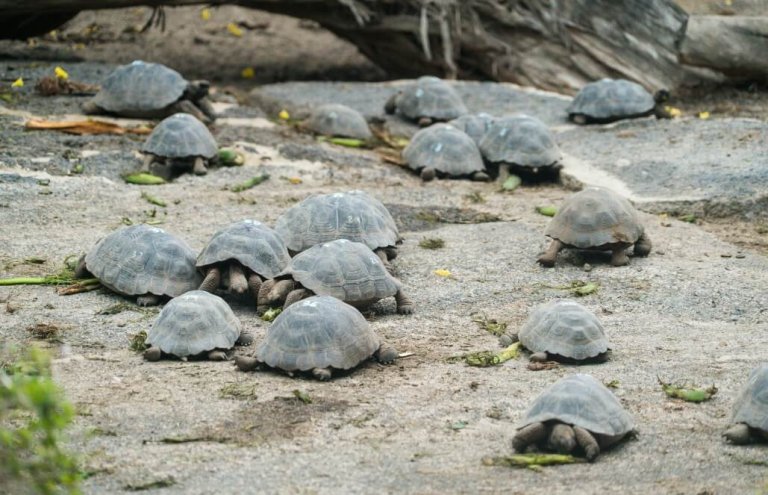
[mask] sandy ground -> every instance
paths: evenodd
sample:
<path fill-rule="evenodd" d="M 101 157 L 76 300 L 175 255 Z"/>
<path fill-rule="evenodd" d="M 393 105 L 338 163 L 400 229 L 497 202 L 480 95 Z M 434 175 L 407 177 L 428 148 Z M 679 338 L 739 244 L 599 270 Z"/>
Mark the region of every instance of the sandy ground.
<path fill-rule="evenodd" d="M 213 130 L 220 144 L 239 147 L 249 158 L 243 167 L 215 168 L 205 177 L 185 175 L 161 187 L 126 185 L 119 175 L 140 165 L 137 136 L 80 137 L 22 130 L 24 111 L 43 116 L 76 113 L 81 97 L 39 98 L 27 90 L 0 114 L 3 148 L 0 153 L 0 277 L 54 273 L 61 269 L 65 257 L 87 251 L 97 239 L 129 222 L 155 221 L 199 250 L 214 231 L 232 221 L 251 217 L 272 225 L 284 210 L 310 193 L 366 189 L 391 209 L 405 239 L 394 266 L 417 307 L 414 316 L 396 316 L 393 301 L 383 301 L 366 314 L 373 328 L 400 351 L 414 354 L 389 367 L 370 362 L 327 383 L 275 373 L 241 373 L 230 363 L 164 361 L 150 364 L 128 349 L 130 335 L 149 328 L 158 310 L 114 306 L 127 300 L 103 290 L 64 297 L 48 286 L 0 288 L 0 337 L 7 343 L 26 345 L 34 340 L 29 329 L 39 323 L 57 327 L 56 341 L 39 342 L 56 353 L 56 377 L 78 410 L 69 445 L 83 457 L 85 493 L 115 493 L 142 490 L 164 493 L 548 493 L 768 493 L 768 453 L 764 446 L 733 447 L 720 440 L 735 398 L 750 369 L 765 359 L 768 343 L 765 289 L 768 285 L 765 232 L 752 223 L 703 220 L 701 226 L 646 213 L 640 216 L 656 248 L 648 258 L 633 258 L 628 267 L 610 268 L 604 256 L 565 253 L 554 270 L 541 268 L 534 261 L 547 243 L 542 233 L 548 219 L 534 212 L 534 205 L 559 204 L 570 192 L 556 185 L 528 186 L 507 194 L 498 185 L 455 181 L 424 183 L 407 170 L 382 162 L 377 153 L 333 147 L 264 120 L 264 110 L 246 105 L 229 107 Z M 619 382 L 615 392 L 636 421 L 639 436 L 602 455 L 596 463 L 548 468 L 541 472 L 484 466 L 483 457 L 509 454 L 516 425 L 537 393 L 561 377 L 576 372 L 590 373 L 603 383 Z M 579 300 L 601 318 L 612 340 L 612 360 L 600 365 L 562 365 L 546 371 L 528 371 L 526 355 L 495 368 L 475 368 L 448 359 L 470 351 L 498 349 L 497 339 L 472 321 L 477 313 L 518 328 L 534 306 L 570 294 L 561 288 L 577 280 L 598 282 L 599 292 Z M 657 379 L 719 387 L 714 399 L 700 405 L 666 399 Z M 56 63 L 23 61 L 2 64 L 2 81 L 49 72 Z M 246 303 L 229 298 L 238 317 L 259 341 L 268 327 Z M 71 72 L 87 82 L 98 80 L 110 67 L 86 63 L 72 65 Z M 271 174 L 268 182 L 241 193 L 230 192 L 230 187 L 263 172 Z M 443 238 L 445 248 L 431 251 L 418 246 L 424 237 Z M 167 207 L 154 206 L 141 197 L 143 192 L 166 201 Z M 312 397 L 308 405 L 294 397 L 296 389 Z M 27 262 L 32 256 L 46 260 L 42 265 Z M 451 277 L 440 277 L 434 270 L 449 270 Z M 82 173 L 70 173 L 77 163 L 83 165 Z"/>

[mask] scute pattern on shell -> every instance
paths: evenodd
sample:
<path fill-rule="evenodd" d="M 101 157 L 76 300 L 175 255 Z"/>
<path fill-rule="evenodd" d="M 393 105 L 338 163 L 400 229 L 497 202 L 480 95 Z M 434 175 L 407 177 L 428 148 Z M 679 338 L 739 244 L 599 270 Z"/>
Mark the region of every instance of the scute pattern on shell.
<path fill-rule="evenodd" d="M 297 370 L 306 371 L 316 368 L 330 367 L 345 370 L 354 367 L 364 360 L 372 356 L 380 347 L 380 341 L 360 312 L 353 307 L 333 297 L 327 296 L 314 296 L 298 302 L 290 306 L 278 316 L 268 330 L 265 339 L 256 350 L 256 357 L 271 367 L 289 371 Z"/>
<path fill-rule="evenodd" d="M 480 141 L 479 146 L 482 155 L 489 161 L 495 163 L 506 163 L 530 168 L 551 166 L 557 163 L 561 158 L 561 153 L 550 132 L 546 125 L 538 119 L 524 115 L 518 115 L 496 119 Z"/>
<path fill-rule="evenodd" d="M 749 426 L 763 431 L 768 433 L 768 364 L 762 364 L 751 371 L 749 378 L 744 388 L 735 402 L 732 423 L 745 423 Z"/>
<path fill-rule="evenodd" d="M 300 252 L 314 245 L 339 239 L 347 239 L 351 241 L 363 243 L 373 250 L 384 247 L 393 246 L 399 241 L 399 235 L 393 217 L 382 203 L 365 192 L 357 190 L 353 191 L 310 196 L 287 210 L 276 222 L 275 229 L 285 242 L 290 251 Z"/>
<path fill-rule="evenodd" d="M 362 139 L 368 139 L 372 137 L 371 132 L 365 119 L 359 112 L 345 105 L 339 104 L 324 104 L 313 109 L 306 123 L 307 128 L 319 134 L 330 136 L 335 136 Z"/>
<path fill-rule="evenodd" d="M 403 151 L 403 157 L 407 162 L 410 169 L 419 170 L 426 168 L 433 168 L 439 172 L 453 176 L 467 175 L 485 169 L 482 157 L 476 143 L 465 133 L 448 124 L 434 124 L 417 132 Z"/>
<path fill-rule="evenodd" d="M 546 228 L 545 235 L 577 248 L 585 249 L 619 242 L 631 244 L 637 241 L 644 231 L 636 211 L 629 201 L 608 189 L 599 187 L 588 187 L 568 197 Z"/>
<path fill-rule="evenodd" d="M 192 115 L 184 113 L 178 113 L 164 119 L 155 127 L 142 146 L 141 151 L 162 157 L 178 158 L 199 156 L 210 159 L 218 153 L 218 146 L 214 137 L 205 125 Z"/>
<path fill-rule="evenodd" d="M 195 253 L 184 241 L 158 228 L 141 224 L 124 228 L 108 235 L 100 240 L 87 254 L 85 260 L 87 269 L 107 287 L 119 293 L 130 295 L 154 294 L 160 296 L 165 295 L 173 298 L 200 286 L 201 278 L 195 267 Z"/>
<path fill-rule="evenodd" d="M 621 79 L 615 80 L 606 78 L 586 85 L 581 89 L 567 109 L 569 116 L 581 114 L 594 119 L 616 119 L 643 115 L 651 113 L 655 106 L 654 97 L 640 85 L 633 82 Z"/>
<path fill-rule="evenodd" d="M 150 345 L 159 347 L 162 352 L 180 357 L 191 356 L 216 349 L 231 349 L 241 334 L 241 324 L 229 306 L 222 298 L 204 291 L 194 290 L 173 299 L 163 308 L 154 324 L 149 330 L 146 341 Z"/>
<path fill-rule="evenodd" d="M 401 284 L 390 275 L 377 255 L 369 248 L 363 244 L 342 239 L 314 246 L 294 257 L 285 273 L 289 274 L 306 288 L 318 295 L 328 295 L 349 303 L 370 302 L 395 295 Z"/>
<path fill-rule="evenodd" d="M 493 123 L 495 122 L 496 118 L 486 113 L 480 113 L 463 115 L 448 122 L 451 125 L 462 131 L 468 135 L 478 144 L 482 138 L 490 128 Z"/>
<path fill-rule="evenodd" d="M 263 278 L 273 278 L 287 267 L 290 261 L 289 253 L 282 239 L 274 230 L 258 221 L 244 220 L 229 225 L 217 231 L 197 258 L 197 267 L 200 268 L 230 260 L 235 260 Z"/>
<path fill-rule="evenodd" d="M 95 95 L 93 102 L 99 107 L 107 111 L 116 113 L 129 112 L 144 112 L 161 109 L 179 100 L 188 86 L 188 82 L 178 72 L 161 64 L 134 61 L 133 63 L 118 67 L 103 81 L 100 91 Z"/>
<path fill-rule="evenodd" d="M 466 107 L 458 93 L 446 82 L 433 76 L 422 76 L 416 82 L 403 89 L 396 102 L 397 110 L 407 118 L 415 120 L 424 117 L 445 121 L 456 118 L 468 112 Z"/>
<path fill-rule="evenodd" d="M 613 393 L 601 383 L 588 374 L 575 374 L 561 379 L 541 393 L 531 405 L 518 429 L 534 423 L 555 420 L 581 427 L 591 432 L 610 436 L 626 434 L 634 429 L 633 419 L 623 408 Z"/>
<path fill-rule="evenodd" d="M 596 316 L 579 303 L 567 300 L 557 300 L 540 306 L 534 309 L 518 335 L 522 345 L 533 352 L 546 352 L 577 360 L 592 358 L 608 351 L 609 343 L 602 325 Z"/>

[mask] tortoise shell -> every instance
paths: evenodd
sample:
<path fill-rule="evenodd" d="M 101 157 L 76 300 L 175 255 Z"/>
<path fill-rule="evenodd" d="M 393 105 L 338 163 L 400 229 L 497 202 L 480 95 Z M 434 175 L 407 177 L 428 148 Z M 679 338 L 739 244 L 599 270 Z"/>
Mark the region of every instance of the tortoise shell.
<path fill-rule="evenodd" d="M 734 404 L 734 410 L 732 423 L 744 423 L 751 427 L 762 431 L 763 432 L 768 432 L 768 364 L 762 364 L 751 371 L 747 383 Z"/>
<path fill-rule="evenodd" d="M 164 353 L 181 357 L 192 356 L 216 349 L 231 349 L 241 334 L 241 324 L 229 306 L 222 298 L 204 291 L 193 290 L 173 299 L 165 305 L 147 335 L 146 343 L 159 348 Z"/>
<path fill-rule="evenodd" d="M 142 146 L 140 151 L 162 157 L 173 158 L 178 158 L 198 156 L 209 159 L 217 155 L 218 147 L 215 139 L 206 126 L 195 117 L 186 113 L 177 113 L 164 119 L 155 127 Z"/>
<path fill-rule="evenodd" d="M 567 109 L 569 119 L 573 120 L 578 116 L 584 116 L 587 122 L 591 121 L 608 122 L 625 118 L 631 118 L 650 115 L 656 106 L 655 98 L 639 84 L 627 80 L 619 79 L 615 80 L 606 78 L 587 84 L 581 89 Z"/>
<path fill-rule="evenodd" d="M 593 313 L 577 302 L 566 300 L 558 300 L 535 308 L 518 335 L 520 341 L 522 345 L 533 352 L 545 352 L 576 360 L 582 360 L 596 357 L 609 350 L 609 343 L 602 324 Z"/>
<path fill-rule="evenodd" d="M 434 124 L 417 132 L 403 151 L 403 157 L 411 169 L 418 171 L 424 168 L 433 168 L 438 172 L 451 176 L 459 176 L 468 175 L 485 169 L 482 157 L 476 144 L 470 136 L 449 124 Z"/>
<path fill-rule="evenodd" d="M 458 93 L 446 82 L 434 76 L 423 76 L 402 90 L 395 100 L 395 104 L 399 113 L 411 120 L 417 120 L 423 117 L 441 121 L 446 121 L 454 119 L 468 112 L 466 107 Z"/>
<path fill-rule="evenodd" d="M 339 104 L 325 104 L 313 109 L 309 117 L 306 122 L 306 127 L 310 130 L 318 134 L 329 136 L 335 136 L 362 139 L 370 139 L 372 134 L 364 117 L 357 111 L 345 105 Z"/>
<path fill-rule="evenodd" d="M 451 125 L 462 131 L 468 135 L 479 145 L 480 141 L 490 128 L 493 123 L 495 122 L 496 118 L 486 113 L 480 113 L 463 115 L 448 122 Z"/>
<path fill-rule="evenodd" d="M 480 151 L 485 159 L 492 163 L 505 163 L 522 167 L 535 168 L 553 166 L 560 160 L 561 154 L 559 149 L 546 125 L 538 119 L 524 115 L 518 115 L 495 119 L 479 143 Z"/>
<path fill-rule="evenodd" d="M 263 278 L 273 278 L 286 268 L 290 261 L 290 256 L 282 239 L 274 230 L 258 221 L 250 220 L 244 220 L 229 225 L 217 231 L 197 258 L 196 267 L 201 268 L 231 260 L 236 260 L 242 265 Z"/>
<path fill-rule="evenodd" d="M 256 350 L 256 358 L 271 367 L 289 371 L 308 371 L 314 368 L 325 368 L 330 367 L 344 370 L 352 368 L 373 355 L 381 345 L 379 338 L 359 311 L 353 307 L 331 296 L 313 296 L 291 305 L 278 316 L 268 330 L 265 339 Z"/>
<path fill-rule="evenodd" d="M 93 100 L 94 104 L 108 112 L 117 113 L 142 113 L 162 109 L 181 99 L 189 83 L 178 72 L 161 64 L 147 63 L 140 60 L 118 67 L 107 76 Z"/>

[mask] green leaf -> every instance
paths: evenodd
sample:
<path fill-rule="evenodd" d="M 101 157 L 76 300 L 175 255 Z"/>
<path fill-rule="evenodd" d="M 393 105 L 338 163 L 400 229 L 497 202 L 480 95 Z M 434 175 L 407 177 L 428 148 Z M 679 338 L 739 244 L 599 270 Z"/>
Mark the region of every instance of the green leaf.
<path fill-rule="evenodd" d="M 507 191 L 513 191 L 518 188 L 521 184 L 521 178 L 516 175 L 511 175 L 502 183 L 502 190 Z"/>

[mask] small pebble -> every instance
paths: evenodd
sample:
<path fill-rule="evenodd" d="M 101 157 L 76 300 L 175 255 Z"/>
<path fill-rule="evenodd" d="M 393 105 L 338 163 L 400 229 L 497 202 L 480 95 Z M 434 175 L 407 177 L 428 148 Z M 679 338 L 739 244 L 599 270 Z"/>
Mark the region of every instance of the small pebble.
<path fill-rule="evenodd" d="M 592 267 L 589 263 L 585 263 L 583 266 L 583 271 L 587 272 L 591 272 L 592 271 Z"/>

